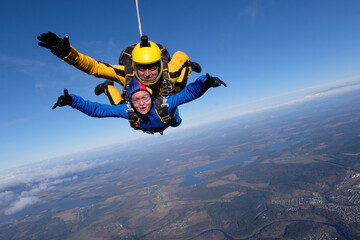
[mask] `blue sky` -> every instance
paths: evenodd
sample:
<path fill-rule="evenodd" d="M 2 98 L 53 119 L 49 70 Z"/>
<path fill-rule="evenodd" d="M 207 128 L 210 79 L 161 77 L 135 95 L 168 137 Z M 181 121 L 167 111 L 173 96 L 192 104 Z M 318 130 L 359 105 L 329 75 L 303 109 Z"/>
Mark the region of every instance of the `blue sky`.
<path fill-rule="evenodd" d="M 184 125 L 164 133 L 176 137 L 176 133 L 191 126 L 195 121 L 206 122 L 218 120 L 219 115 L 227 117 L 296 101 L 295 96 L 301 98 L 309 94 L 340 86 L 357 85 L 360 81 L 360 2 L 356 0 L 226 0 L 222 1 L 202 0 L 186 0 L 182 1 L 168 0 L 151 1 L 139 0 L 142 31 L 151 40 L 165 45 L 172 56 L 178 49 L 187 53 L 191 60 L 201 63 L 203 71 L 219 77 L 228 84 L 228 88 L 212 89 L 197 101 L 179 107 Z M 138 145 L 152 137 L 131 129 L 127 121 L 122 119 L 93 119 L 67 107 L 50 110 L 64 88 L 89 100 L 107 103 L 106 96 L 95 96 L 93 92 L 96 85 L 103 80 L 88 75 L 76 69 L 54 56 L 49 50 L 38 46 L 36 36 L 49 30 L 61 36 L 69 35 L 71 44 L 80 52 L 104 62 L 116 64 L 122 49 L 138 41 L 140 37 L 134 0 L 102 1 L 98 0 L 74 1 L 65 0 L 55 4 L 41 0 L 29 1 L 4 1 L 0 10 L 1 27 L 0 38 L 0 71 L 1 75 L 0 96 L 1 111 L 0 120 L 0 167 L 5 168 L 47 159 L 110 144 L 139 138 Z M 193 73 L 188 81 L 194 81 L 199 74 Z M 228 109 L 225 114 L 218 114 L 222 109 Z"/>

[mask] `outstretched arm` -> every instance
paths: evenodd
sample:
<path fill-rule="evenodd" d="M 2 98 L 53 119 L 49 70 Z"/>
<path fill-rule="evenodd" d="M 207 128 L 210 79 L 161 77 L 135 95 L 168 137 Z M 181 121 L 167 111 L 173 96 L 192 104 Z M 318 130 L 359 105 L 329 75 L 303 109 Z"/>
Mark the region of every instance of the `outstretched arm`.
<path fill-rule="evenodd" d="M 178 106 L 185 103 L 192 101 L 202 96 L 209 88 L 214 87 L 212 88 L 218 87 L 222 85 L 227 86 L 223 81 L 216 77 L 213 77 L 208 74 L 200 76 L 195 82 L 194 82 L 188 85 L 180 92 L 168 98 L 169 108 L 169 112 L 170 112 Z"/>
<path fill-rule="evenodd" d="M 55 109 L 57 106 L 62 107 L 67 105 L 72 107 L 76 109 L 89 116 L 94 117 L 102 118 L 107 117 L 118 117 L 128 119 L 128 115 L 126 112 L 127 108 L 127 104 L 113 105 L 102 104 L 85 100 L 81 97 L 73 94 L 69 95 L 68 90 L 64 88 L 64 94 L 59 97 L 57 101 L 51 109 Z"/>
<path fill-rule="evenodd" d="M 78 52 L 74 47 L 70 46 L 69 37 L 65 36 L 63 39 L 59 37 L 55 34 L 51 32 L 46 32 L 48 33 L 43 33 L 36 38 L 40 41 L 38 44 L 39 46 L 50 49 L 53 54 L 54 54 L 69 64 L 88 74 L 96 77 L 101 78 L 112 80 L 117 82 L 124 86 L 126 82 L 125 77 L 125 69 L 123 65 L 112 65 L 98 61 L 90 57 Z"/>

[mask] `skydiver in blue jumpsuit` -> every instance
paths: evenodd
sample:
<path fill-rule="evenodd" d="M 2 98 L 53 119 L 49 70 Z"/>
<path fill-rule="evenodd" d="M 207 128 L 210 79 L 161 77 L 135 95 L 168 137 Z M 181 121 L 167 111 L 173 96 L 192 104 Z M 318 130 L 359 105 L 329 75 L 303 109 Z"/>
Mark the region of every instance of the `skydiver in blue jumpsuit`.
<path fill-rule="evenodd" d="M 162 133 L 168 126 L 175 127 L 180 125 L 182 120 L 181 119 L 177 107 L 182 104 L 192 101 L 200 97 L 211 87 L 218 87 L 222 85 L 227 86 L 225 83 L 218 78 L 207 74 L 201 76 L 194 82 L 188 85 L 179 93 L 170 96 L 166 99 L 167 111 L 168 116 L 170 116 L 170 121 L 165 122 L 160 113 L 159 107 L 163 102 L 157 100 L 152 94 L 151 89 L 144 85 L 135 78 L 132 79 L 128 88 L 128 96 L 130 100 L 130 104 L 111 105 L 98 103 L 85 100 L 82 97 L 72 94 L 70 96 L 66 88 L 63 95 L 59 97 L 53 108 L 60 107 L 68 105 L 80 111 L 89 116 L 101 118 L 106 117 L 118 117 L 130 120 L 129 119 L 129 109 L 134 109 L 137 116 L 138 127 L 145 132 L 157 132 Z"/>

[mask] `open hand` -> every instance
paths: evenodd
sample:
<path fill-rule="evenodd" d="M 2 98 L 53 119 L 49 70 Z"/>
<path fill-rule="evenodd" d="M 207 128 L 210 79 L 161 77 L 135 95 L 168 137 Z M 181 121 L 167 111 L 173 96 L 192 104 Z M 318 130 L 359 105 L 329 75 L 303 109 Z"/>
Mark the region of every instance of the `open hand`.
<path fill-rule="evenodd" d="M 69 54 L 71 50 L 68 36 L 65 36 L 63 39 L 59 37 L 55 34 L 51 32 L 46 32 L 48 33 L 43 33 L 36 38 L 40 41 L 38 44 L 39 46 L 47 48 L 51 50 L 51 52 L 60 58 L 64 58 L 65 57 Z"/>

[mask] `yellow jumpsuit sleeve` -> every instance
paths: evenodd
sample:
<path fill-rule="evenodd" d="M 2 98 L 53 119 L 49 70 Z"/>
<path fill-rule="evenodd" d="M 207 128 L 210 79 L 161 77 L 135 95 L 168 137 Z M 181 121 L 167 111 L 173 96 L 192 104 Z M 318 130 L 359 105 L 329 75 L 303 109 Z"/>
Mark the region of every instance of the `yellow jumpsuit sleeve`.
<path fill-rule="evenodd" d="M 62 59 L 69 64 L 90 75 L 92 75 L 98 78 L 102 78 L 112 80 L 119 83 L 124 87 L 126 82 L 125 73 L 125 69 L 123 65 L 112 65 L 98 61 L 77 51 L 74 47 L 71 46 L 71 51 L 67 56 Z"/>

